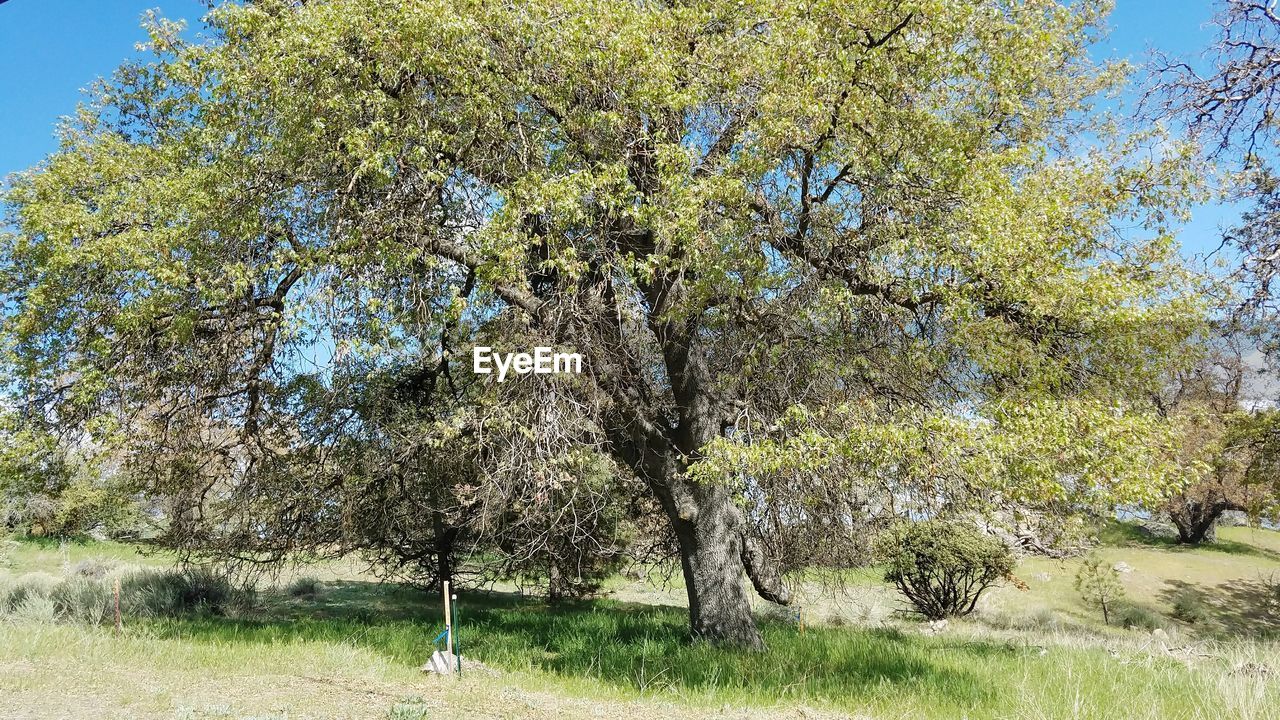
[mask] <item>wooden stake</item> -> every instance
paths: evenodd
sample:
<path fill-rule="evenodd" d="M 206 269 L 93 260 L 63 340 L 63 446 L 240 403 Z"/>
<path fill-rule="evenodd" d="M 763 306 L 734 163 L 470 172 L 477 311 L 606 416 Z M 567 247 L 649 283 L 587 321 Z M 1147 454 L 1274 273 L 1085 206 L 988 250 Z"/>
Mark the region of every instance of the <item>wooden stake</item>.
<path fill-rule="evenodd" d="M 114 578 L 114 609 L 115 629 L 117 634 L 122 633 L 122 620 L 120 600 L 121 590 L 121 582 L 119 577 Z"/>
<path fill-rule="evenodd" d="M 445 622 L 445 626 L 447 634 L 446 639 L 446 652 L 451 659 L 454 653 L 453 636 L 453 632 L 451 620 L 451 606 L 450 581 L 443 581 L 444 610 Z"/>

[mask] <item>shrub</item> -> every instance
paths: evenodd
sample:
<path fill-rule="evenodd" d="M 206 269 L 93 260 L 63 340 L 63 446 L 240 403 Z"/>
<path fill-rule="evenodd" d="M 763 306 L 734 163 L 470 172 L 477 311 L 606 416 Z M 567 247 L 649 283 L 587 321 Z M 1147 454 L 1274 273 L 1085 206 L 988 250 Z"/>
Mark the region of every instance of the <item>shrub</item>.
<path fill-rule="evenodd" d="M 885 579 L 895 584 L 921 615 L 934 620 L 967 614 L 973 611 L 981 593 L 1012 572 L 1014 559 L 1004 544 L 969 525 L 939 520 L 900 524 L 887 532 L 876 541 L 876 555 L 886 566 Z"/>
<path fill-rule="evenodd" d="M 290 582 L 286 589 L 287 594 L 292 597 L 299 598 L 314 598 L 318 596 L 321 589 L 321 585 L 320 581 L 312 577 L 301 577 Z"/>
<path fill-rule="evenodd" d="M 22 622 L 45 623 L 52 623 L 57 619 L 56 606 L 51 597 L 35 594 L 31 594 L 22 599 L 8 614 L 15 619 Z"/>
<path fill-rule="evenodd" d="M 237 588 L 225 577 L 206 568 L 162 571 L 143 571 L 124 577 L 121 582 L 121 608 L 125 614 L 137 617 L 168 617 L 199 613 L 222 615 L 241 615 L 253 607 L 256 597 L 254 590 Z M 17 618 L 42 619 L 47 614 L 53 619 L 97 625 L 109 620 L 114 614 L 114 594 L 111 580 L 73 575 L 60 581 L 55 577 L 40 573 L 31 573 L 6 586 L 0 587 L 0 614 Z"/>
<path fill-rule="evenodd" d="M 1183 590 L 1174 598 L 1172 615 L 1177 619 L 1193 624 L 1201 623 L 1207 620 L 1209 616 L 1208 608 L 1200 594 L 1191 590 Z"/>
<path fill-rule="evenodd" d="M 235 614 L 252 605 L 253 595 L 251 590 L 235 588 L 227 577 L 207 568 L 189 568 L 159 572 L 143 572 L 127 576 L 122 582 L 122 603 L 132 615 L 156 617 L 175 616 L 192 613 Z"/>
<path fill-rule="evenodd" d="M 72 576 L 96 579 L 104 579 L 114 566 L 114 562 L 101 558 L 88 558 L 79 561 L 70 567 L 69 572 Z"/>
<path fill-rule="evenodd" d="M 1102 559 L 1095 554 L 1084 559 L 1075 579 L 1075 587 L 1087 605 L 1101 610 L 1105 623 L 1110 624 L 1112 614 L 1126 593 L 1119 579 L 1119 573 L 1111 567 L 1103 563 Z"/>
<path fill-rule="evenodd" d="M 59 618 L 71 621 L 99 625 L 113 613 L 113 591 L 103 580 L 81 577 L 73 577 L 64 581 L 54 588 L 50 596 Z"/>
<path fill-rule="evenodd" d="M 7 586 L 0 589 L 0 613 L 12 614 L 29 599 L 34 598 L 48 599 L 57 585 L 57 579 L 53 576 L 43 573 L 29 573 L 18 578 Z"/>
<path fill-rule="evenodd" d="M 1031 617 L 1031 622 L 1036 629 L 1045 630 L 1053 630 L 1059 628 L 1059 621 L 1053 610 L 1049 608 L 1039 608 Z"/>

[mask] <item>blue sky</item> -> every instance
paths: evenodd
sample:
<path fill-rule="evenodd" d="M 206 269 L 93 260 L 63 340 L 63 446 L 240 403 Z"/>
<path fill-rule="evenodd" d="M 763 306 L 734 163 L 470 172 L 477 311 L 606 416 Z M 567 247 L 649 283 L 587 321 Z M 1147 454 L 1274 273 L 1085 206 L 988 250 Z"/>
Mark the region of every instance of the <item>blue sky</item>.
<path fill-rule="evenodd" d="M 59 117 L 71 113 L 82 97 L 81 90 L 98 78 L 109 74 L 121 61 L 136 54 L 134 44 L 146 38 L 138 23 L 145 10 L 159 8 L 167 17 L 188 19 L 194 29 L 206 7 L 196 0 L 10 0 L 0 5 L 0 178 L 35 164 L 55 148 L 54 125 Z M 1112 35 L 1093 50 L 1097 56 L 1141 60 L 1149 48 L 1158 46 L 1168 52 L 1193 56 L 1210 42 L 1214 32 L 1205 26 L 1212 14 L 1212 5 L 1204 0 L 1118 0 L 1110 22 Z M 1209 206 L 1197 208 L 1193 222 L 1180 234 L 1187 252 L 1203 252 L 1216 246 L 1216 227 L 1235 218 L 1233 209 Z"/>
<path fill-rule="evenodd" d="M 12 0 L 0 5 L 0 177 L 35 164 L 55 148 L 54 126 L 60 116 L 71 114 L 84 95 L 80 92 L 97 78 L 109 75 L 124 59 L 136 55 L 135 44 L 147 39 L 139 24 L 144 11 L 157 7 L 170 17 L 191 19 L 193 28 L 206 10 L 204 4 L 195 0 Z"/>

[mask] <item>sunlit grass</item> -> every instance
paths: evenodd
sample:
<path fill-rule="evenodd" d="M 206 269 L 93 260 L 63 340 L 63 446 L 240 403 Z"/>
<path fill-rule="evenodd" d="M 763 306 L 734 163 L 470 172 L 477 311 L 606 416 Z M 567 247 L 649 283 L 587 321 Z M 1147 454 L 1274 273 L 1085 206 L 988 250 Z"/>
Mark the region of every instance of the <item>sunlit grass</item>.
<path fill-rule="evenodd" d="M 1012 711 L 1033 704 L 1037 717 L 1138 717 L 1181 718 L 1262 717 L 1257 715 L 1223 715 L 1211 709 L 1218 682 L 1233 669 L 1221 658 L 1194 669 L 1175 658 L 1129 648 L 1118 657 L 1100 645 L 1086 645 L 1061 637 L 1029 635 L 1016 641 L 987 640 L 969 635 L 932 637 L 891 629 L 799 628 L 786 623 L 766 622 L 762 626 L 770 650 L 761 654 L 724 649 L 688 640 L 685 613 L 681 608 L 628 605 L 603 601 L 549 605 L 505 596 L 471 596 L 464 604 L 459 634 L 466 661 L 501 670 L 515 683 L 550 684 L 574 694 L 669 700 L 706 708 L 726 704 L 764 707 L 793 704 L 822 705 L 877 717 L 1023 717 Z M 282 600 L 281 617 L 242 621 L 208 617 L 147 623 L 142 632 L 159 640 L 201 647 L 256 647 L 267 654 L 295 646 L 355 648 L 406 672 L 429 655 L 439 623 L 435 598 L 354 583 L 331 587 L 315 606 Z M 1280 708 L 1280 696 L 1272 682 L 1262 694 Z M 1260 646 L 1249 652 L 1272 652 Z"/>
<path fill-rule="evenodd" d="M 552 605 L 511 594 L 462 592 L 459 635 L 465 659 L 462 684 L 432 685 L 419 673 L 443 621 L 437 596 L 324 572 L 313 593 L 290 594 L 287 581 L 262 592 L 257 610 L 234 617 L 207 615 L 158 619 L 128 618 L 122 637 L 107 628 L 0 621 L 0 696 L 58 706 L 82 695 L 136 712 L 137 717 L 192 717 L 327 717 L 326 712 L 372 692 L 380 718 L 396 707 L 400 717 L 431 717 L 442 704 L 511 717 L 497 690 L 548 694 L 578 708 L 564 716 L 585 716 L 578 699 L 687 710 L 692 716 L 740 706 L 766 717 L 781 708 L 807 707 L 871 718 L 1183 718 L 1194 720 L 1280 718 L 1280 650 L 1275 643 L 1172 624 L 1167 641 L 1138 630 L 1105 627 L 1078 603 L 1070 586 L 1075 561 L 1027 561 L 1018 571 L 1032 589 L 1000 591 L 980 616 L 930 636 L 920 624 L 898 618 L 834 628 L 815 617 L 805 624 L 762 618 L 768 652 L 748 653 L 692 642 L 687 635 L 687 611 L 674 605 L 603 600 Z M 1162 590 L 1179 581 L 1213 587 L 1273 567 L 1268 554 L 1275 533 L 1234 528 L 1223 539 L 1256 548 L 1181 549 L 1110 536 L 1103 556 L 1135 567 L 1124 579 L 1132 600 L 1168 612 Z M 110 557 L 126 565 L 139 563 L 129 546 L 32 543 L 20 546 L 12 566 L 58 574 L 80 559 Z M 873 569 L 843 577 L 863 593 L 889 593 Z M 341 684 L 351 697 L 303 689 L 318 682 Z M 1219 620 L 1247 622 L 1239 608 Z M 397 700 L 428 692 L 426 704 Z M 89 717 L 75 709 L 62 709 L 62 717 Z M 837 609 L 845 600 L 833 595 L 824 602 Z"/>
<path fill-rule="evenodd" d="M 0 573 L 19 574 L 31 572 L 57 572 L 82 561 L 95 560 L 137 566 L 167 566 L 173 563 L 173 556 L 163 551 L 139 545 L 110 541 L 97 541 L 85 539 L 67 540 L 52 538 L 0 538 Z"/>

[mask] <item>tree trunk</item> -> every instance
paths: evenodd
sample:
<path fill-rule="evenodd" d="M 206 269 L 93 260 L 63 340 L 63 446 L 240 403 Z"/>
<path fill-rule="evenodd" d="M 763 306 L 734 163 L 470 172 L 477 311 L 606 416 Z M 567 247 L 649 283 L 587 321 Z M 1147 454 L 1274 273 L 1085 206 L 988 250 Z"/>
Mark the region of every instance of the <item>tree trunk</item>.
<path fill-rule="evenodd" d="M 548 598 L 551 603 L 559 603 L 565 596 L 565 585 L 560 567 L 558 562 L 554 557 L 549 561 L 548 574 Z"/>
<path fill-rule="evenodd" d="M 453 565 L 454 544 L 458 533 L 456 528 L 448 526 L 442 513 L 433 511 L 432 517 L 437 573 L 438 587 L 442 589 L 445 582 L 453 583 L 454 570 Z"/>
<path fill-rule="evenodd" d="M 749 576 L 754 587 L 766 599 L 785 604 L 791 599 L 759 543 L 755 541 L 730 488 L 718 483 L 701 483 L 689 477 L 688 470 L 708 444 L 722 435 L 726 414 L 712 389 L 712 374 L 697 343 L 697 322 L 679 322 L 662 317 L 664 310 L 682 291 L 679 277 L 666 276 L 641 287 L 652 310 L 647 321 L 661 348 L 678 420 L 673 424 L 665 413 L 623 412 L 608 429 L 613 454 L 648 483 L 666 513 L 678 541 L 689 606 L 691 631 L 695 638 L 716 644 L 762 650 L 765 644 L 755 623 L 743 577 Z M 602 326 L 613 329 L 612 313 Z"/>
<path fill-rule="evenodd" d="M 1186 502 L 1177 506 L 1175 511 L 1169 512 L 1170 519 L 1178 530 L 1178 542 L 1182 544 L 1191 544 L 1212 543 L 1216 541 L 1216 526 L 1218 518 L 1230 507 L 1225 503 L 1212 503 Z"/>
<path fill-rule="evenodd" d="M 1187 523 L 1175 522 L 1179 534 L 1178 542 L 1182 544 L 1193 544 L 1212 543 L 1216 541 L 1216 526 L 1217 516 L 1206 519 L 1200 519 L 1194 522 Z"/>
<path fill-rule="evenodd" d="M 717 644 L 761 650 L 764 644 L 753 617 L 744 580 L 747 575 L 764 598 L 784 604 L 790 601 L 789 594 L 757 543 L 748 539 L 746 524 L 729 488 L 712 484 L 699 484 L 688 479 L 682 455 L 669 444 L 638 432 L 633 426 L 627 433 L 616 428 L 612 436 L 613 453 L 648 483 L 659 501 L 672 527 L 678 543 L 689 606 L 691 634 L 696 638 Z"/>
<path fill-rule="evenodd" d="M 725 488 L 705 488 L 695 494 L 700 496 L 696 515 L 691 520 L 676 516 L 672 520 L 679 544 L 690 613 L 691 628 L 693 636 L 713 643 L 762 650 L 765 646 L 755 623 L 744 583 L 743 541 L 739 514 Z"/>

